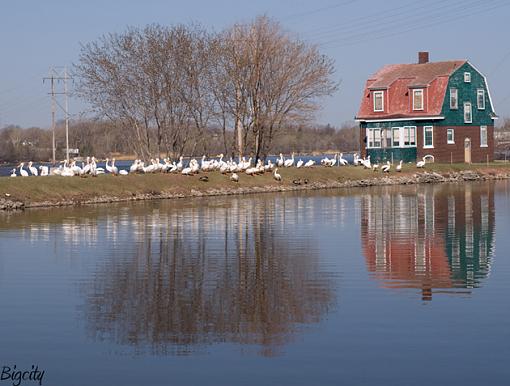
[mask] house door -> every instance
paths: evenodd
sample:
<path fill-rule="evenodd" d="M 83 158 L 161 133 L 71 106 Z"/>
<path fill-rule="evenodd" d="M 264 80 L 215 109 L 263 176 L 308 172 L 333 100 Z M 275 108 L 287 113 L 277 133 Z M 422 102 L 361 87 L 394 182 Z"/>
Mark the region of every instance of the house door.
<path fill-rule="evenodd" d="M 465 163 L 471 163 L 471 142 L 470 138 L 466 138 L 464 142 L 464 153 Z"/>

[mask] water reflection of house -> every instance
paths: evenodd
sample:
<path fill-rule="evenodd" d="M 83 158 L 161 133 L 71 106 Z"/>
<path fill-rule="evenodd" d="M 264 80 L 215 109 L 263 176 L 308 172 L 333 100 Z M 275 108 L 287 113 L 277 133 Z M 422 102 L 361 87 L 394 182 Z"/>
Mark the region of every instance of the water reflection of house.
<path fill-rule="evenodd" d="M 383 287 L 400 288 L 421 288 L 423 300 L 432 300 L 432 292 L 469 293 L 471 288 L 479 286 L 480 281 L 487 276 L 490 270 L 494 239 L 494 196 L 493 185 L 466 185 L 462 190 L 457 186 L 429 186 L 397 191 L 388 186 L 384 194 L 364 195 L 361 204 L 362 217 L 361 228 L 361 237 L 368 270 L 377 279 L 381 281 Z"/>

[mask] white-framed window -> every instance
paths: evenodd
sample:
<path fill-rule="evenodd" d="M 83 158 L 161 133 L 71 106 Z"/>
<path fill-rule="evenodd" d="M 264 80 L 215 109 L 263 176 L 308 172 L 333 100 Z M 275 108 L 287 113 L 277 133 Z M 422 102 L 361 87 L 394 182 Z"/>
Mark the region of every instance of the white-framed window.
<path fill-rule="evenodd" d="M 416 126 L 406 126 L 403 128 L 404 134 L 404 146 L 407 147 L 412 147 L 416 146 Z"/>
<path fill-rule="evenodd" d="M 423 89 L 413 89 L 412 92 L 413 97 L 412 100 L 412 104 L 413 110 L 422 110 L 424 109 L 423 98 L 424 93 Z"/>
<path fill-rule="evenodd" d="M 464 72 L 464 82 L 469 83 L 471 82 L 471 73 L 469 72 Z"/>
<path fill-rule="evenodd" d="M 367 148 L 380 148 L 381 146 L 381 129 L 377 128 L 368 128 L 366 129 L 367 139 Z"/>
<path fill-rule="evenodd" d="M 400 128 L 398 127 L 393 127 L 392 130 L 392 147 L 400 147 Z"/>
<path fill-rule="evenodd" d="M 458 90 L 455 88 L 450 88 L 450 109 L 458 109 Z"/>
<path fill-rule="evenodd" d="M 472 109 L 471 102 L 464 102 L 464 123 L 472 123 Z"/>
<path fill-rule="evenodd" d="M 477 108 L 480 110 L 484 110 L 485 108 L 485 90 L 483 89 L 477 89 Z"/>
<path fill-rule="evenodd" d="M 384 91 L 374 91 L 373 94 L 373 100 L 374 106 L 373 104 L 374 112 L 376 112 L 384 111 Z"/>
<path fill-rule="evenodd" d="M 387 128 L 382 130 L 382 147 L 389 148 L 393 147 L 392 146 L 392 132 L 391 128 Z"/>
<path fill-rule="evenodd" d="M 452 128 L 448 128 L 447 131 L 447 144 L 453 144 L 455 143 L 454 138 L 454 129 Z"/>
<path fill-rule="evenodd" d="M 423 136 L 424 140 L 423 144 L 423 148 L 433 148 L 433 126 L 424 126 L 423 129 Z"/>
<path fill-rule="evenodd" d="M 480 147 L 488 147 L 487 130 L 487 126 L 480 126 Z"/>

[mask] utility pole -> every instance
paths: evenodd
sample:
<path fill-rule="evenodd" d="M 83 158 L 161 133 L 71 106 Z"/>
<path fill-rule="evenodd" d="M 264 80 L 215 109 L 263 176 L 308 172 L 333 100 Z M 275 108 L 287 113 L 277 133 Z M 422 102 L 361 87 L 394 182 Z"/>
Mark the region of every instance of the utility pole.
<path fill-rule="evenodd" d="M 43 78 L 43 84 L 46 80 L 50 80 L 51 92 L 48 94 L 51 95 L 51 107 L 52 125 L 51 123 L 52 131 L 52 163 L 55 164 L 56 160 L 56 152 L 55 129 L 55 125 L 56 103 L 55 82 L 58 78 L 54 68 L 50 68 L 48 77 Z"/>
<path fill-rule="evenodd" d="M 68 95 L 67 82 L 68 78 L 67 67 L 64 67 L 64 85 L 65 107 L 65 119 L 66 141 L 66 157 L 68 164 L 69 162 L 69 121 L 68 100 Z"/>
<path fill-rule="evenodd" d="M 57 105 L 64 111 L 65 115 L 66 143 L 66 158 L 69 163 L 69 122 L 68 99 L 68 92 L 67 81 L 72 78 L 68 76 L 67 67 L 64 67 L 63 76 L 57 69 L 57 67 L 50 68 L 48 77 L 43 78 L 43 84 L 45 80 L 50 80 L 51 91 L 50 93 L 52 101 L 51 109 L 52 119 L 52 159 L 53 165 L 56 161 L 56 140 L 55 136 L 56 122 L 55 118 L 56 114 L 56 107 Z M 64 86 L 64 92 L 55 92 L 55 83 L 63 80 Z M 65 104 L 63 108 L 59 103 L 56 98 L 57 95 L 64 95 L 65 99 Z"/>

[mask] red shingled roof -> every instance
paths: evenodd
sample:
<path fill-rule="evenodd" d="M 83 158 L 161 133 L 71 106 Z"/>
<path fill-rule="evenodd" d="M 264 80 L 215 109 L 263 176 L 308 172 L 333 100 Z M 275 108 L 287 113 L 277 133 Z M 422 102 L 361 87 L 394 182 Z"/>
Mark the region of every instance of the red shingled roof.
<path fill-rule="evenodd" d="M 465 59 L 460 61 L 430 62 L 422 64 L 400 64 L 386 65 L 367 80 L 357 119 L 372 119 L 411 118 L 427 116 L 439 116 L 440 114 L 450 75 L 467 61 Z M 412 105 L 410 88 L 424 88 L 424 109 L 419 111 L 412 111 Z M 374 112 L 371 91 L 378 90 L 385 90 L 384 112 Z"/>

